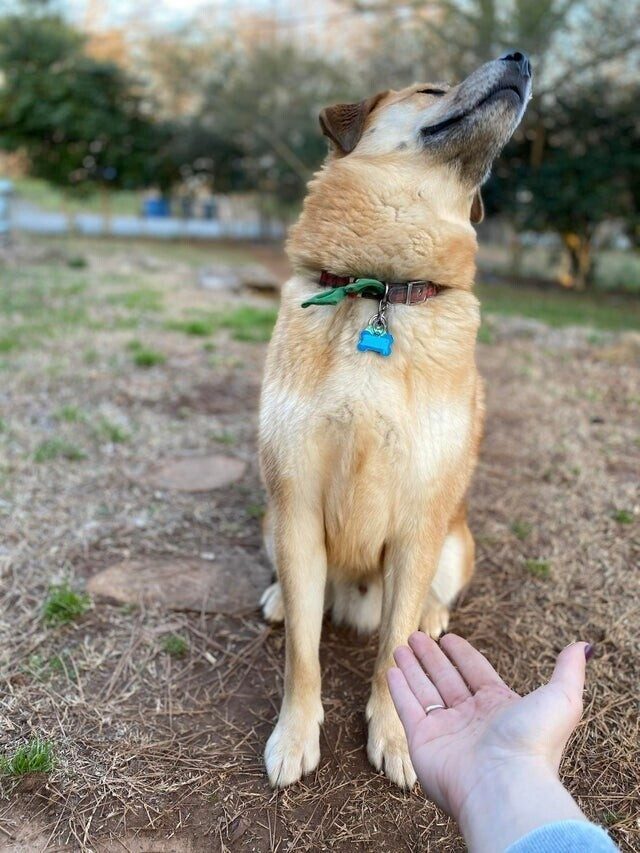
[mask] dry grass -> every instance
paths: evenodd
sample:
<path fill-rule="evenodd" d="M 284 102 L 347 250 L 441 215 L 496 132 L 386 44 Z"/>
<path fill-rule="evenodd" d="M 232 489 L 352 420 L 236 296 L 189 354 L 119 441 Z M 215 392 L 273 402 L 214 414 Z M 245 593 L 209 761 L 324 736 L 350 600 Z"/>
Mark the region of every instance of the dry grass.
<path fill-rule="evenodd" d="M 234 340 L 231 328 L 215 331 L 213 354 L 198 336 L 166 328 L 190 307 L 212 312 L 216 299 L 190 285 L 200 254 L 156 249 L 86 243 L 72 248 L 89 266 L 64 273 L 82 279 L 75 309 L 83 309 L 61 334 L 29 328 L 19 347 L 4 355 L 0 477 L 0 656 L 0 754 L 8 755 L 35 737 L 52 743 L 57 761 L 50 774 L 1 781 L 0 848 L 51 850 L 307 850 L 454 851 L 463 849 L 454 825 L 416 792 L 404 796 L 373 771 L 365 759 L 363 714 L 376 641 L 360 641 L 326 624 L 322 645 L 325 715 L 320 769 L 295 788 L 274 794 L 265 781 L 261 753 L 278 709 L 283 667 L 283 631 L 265 626 L 255 609 L 232 616 L 122 607 L 99 601 L 66 625 L 52 626 L 41 620 L 42 606 L 50 586 L 68 579 L 75 590 L 93 573 L 124 558 L 150 555 L 198 556 L 205 552 L 246 554 L 247 565 L 260 559 L 260 491 L 255 453 L 255 409 L 264 345 Z M 478 541 L 478 571 L 455 614 L 452 627 L 478 645 L 516 689 L 525 692 L 549 676 L 555 653 L 577 637 L 596 643 L 596 657 L 589 667 L 585 714 L 564 762 L 563 777 L 590 817 L 608 827 L 624 850 L 638 850 L 638 663 L 640 450 L 637 433 L 640 370 L 633 347 L 611 360 L 612 339 L 590 343 L 589 333 L 531 332 L 532 337 L 514 336 L 512 323 L 494 322 L 491 345 L 481 345 L 480 360 L 490 391 L 487 436 L 471 499 L 471 524 Z M 159 460 L 181 452 L 219 451 L 221 435 L 228 451 L 250 463 L 242 482 L 209 495 L 156 493 L 144 484 L 143 474 Z M 82 450 L 84 459 L 56 455 L 35 463 L 35 449 L 54 436 Z M 137 367 L 127 346 L 133 338 L 165 357 L 164 363 Z M 159 291 L 160 301 L 112 301 L 114 292 Z M 18 255 L 24 282 L 38 262 L 36 249 Z M 117 441 L 98 426 L 105 419 L 125 432 L 127 441 Z M 178 656 L 165 647 L 173 634 L 186 640 Z M 64 258 L 46 257 L 40 265 L 66 267 Z M 533 564 L 548 566 L 548 572 L 530 572 Z"/>

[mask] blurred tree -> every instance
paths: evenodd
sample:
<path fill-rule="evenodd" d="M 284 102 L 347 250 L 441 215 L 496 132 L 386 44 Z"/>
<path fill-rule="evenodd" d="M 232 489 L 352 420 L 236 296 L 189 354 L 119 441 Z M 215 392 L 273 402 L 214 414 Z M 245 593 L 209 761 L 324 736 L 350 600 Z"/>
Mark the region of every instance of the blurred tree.
<path fill-rule="evenodd" d="M 326 143 L 318 129 L 318 113 L 323 106 L 341 100 L 353 100 L 358 94 L 347 62 L 337 63 L 298 49 L 292 45 L 273 42 L 267 46 L 257 47 L 250 52 L 234 48 L 232 44 L 216 52 L 198 116 L 192 128 L 220 150 L 228 149 L 226 159 L 219 159 L 215 166 L 216 183 L 235 184 L 241 174 L 242 182 L 287 204 L 298 201 L 303 196 L 307 180 L 326 154 Z M 230 155 L 230 146 L 236 153 Z"/>
<path fill-rule="evenodd" d="M 376 88 L 390 79 L 403 86 L 415 79 L 459 79 L 480 63 L 494 58 L 507 48 L 521 48 L 531 54 L 534 68 L 534 97 L 523 123 L 496 165 L 500 179 L 491 178 L 485 190 L 487 213 L 509 212 L 520 227 L 558 231 L 569 254 L 572 281 L 582 287 L 591 279 L 593 230 L 602 219 L 625 216 L 638 233 L 638 170 L 630 169 L 626 141 L 637 137 L 632 96 L 614 103 L 612 95 L 635 87 L 636 96 L 640 62 L 640 0 L 504 0 L 343 0 L 347 6 L 363 12 L 376 11 L 380 16 L 378 44 L 371 61 Z M 594 145 L 593 157 L 582 150 L 588 138 Z M 519 245 L 514 243 L 514 267 L 521 254 Z"/>
<path fill-rule="evenodd" d="M 151 119 L 148 104 L 121 69 L 112 63 L 94 59 L 84 54 L 84 39 L 59 16 L 30 3 L 28 8 L 0 19 L 0 147 L 10 150 L 25 149 L 30 161 L 30 170 L 33 175 L 70 189 L 87 190 L 96 185 L 129 188 L 169 182 L 172 178 L 170 167 L 162 155 L 167 135 L 166 129 Z"/>
<path fill-rule="evenodd" d="M 524 138 L 511 147 L 510 158 L 497 166 L 491 189 L 499 195 L 502 207 L 511 210 L 519 228 L 555 233 L 560 236 L 570 258 L 570 277 L 565 283 L 581 289 L 590 285 L 593 271 L 592 242 L 597 226 L 608 220 L 624 220 L 631 230 L 637 222 L 640 212 L 640 124 L 637 113 L 640 88 L 637 83 L 613 88 L 607 81 L 599 80 L 567 96 L 558 97 L 543 116 L 549 128 L 537 163 L 531 165 L 528 139 Z"/>
<path fill-rule="evenodd" d="M 216 130 L 215 123 L 203 115 L 203 106 L 212 74 L 217 78 L 216 69 L 220 60 L 216 58 L 228 51 L 228 45 L 218 37 L 212 38 L 191 23 L 170 33 L 150 33 L 143 37 L 138 54 L 145 77 L 150 80 L 157 95 L 158 112 L 170 124 L 171 134 L 166 151 L 168 159 L 184 184 L 195 186 L 206 186 L 219 192 L 228 192 L 253 189 L 243 169 L 243 152 L 235 139 Z"/>
<path fill-rule="evenodd" d="M 171 137 L 167 147 L 167 157 L 182 180 L 188 183 L 194 181 L 220 193 L 250 191 L 256 189 L 244 168 L 244 154 L 238 143 L 233 139 L 221 136 L 211 124 L 198 115 L 173 122 Z"/>
<path fill-rule="evenodd" d="M 378 20 L 378 39 L 372 58 L 375 67 L 386 76 L 381 82 L 396 76 L 397 67 L 403 72 L 402 86 L 416 79 L 459 79 L 477 65 L 495 58 L 507 49 L 522 48 L 532 56 L 539 90 L 574 84 L 576 73 L 600 73 L 603 66 L 614 66 L 619 77 L 626 62 L 630 76 L 637 71 L 637 54 L 633 61 L 632 53 L 640 44 L 640 31 L 637 25 L 640 8 L 639 0 L 548 0 L 402 0 L 341 0 L 347 7 L 368 14 L 375 13 Z M 387 50 L 380 47 L 395 44 L 395 49 Z"/>
<path fill-rule="evenodd" d="M 150 80 L 157 98 L 158 106 L 163 115 L 172 119 L 182 119 L 194 115 L 199 108 L 208 74 L 215 59 L 217 44 L 211 41 L 193 21 L 186 26 L 167 32 L 153 32 L 143 35 L 137 51 L 141 69 L 146 79 Z"/>

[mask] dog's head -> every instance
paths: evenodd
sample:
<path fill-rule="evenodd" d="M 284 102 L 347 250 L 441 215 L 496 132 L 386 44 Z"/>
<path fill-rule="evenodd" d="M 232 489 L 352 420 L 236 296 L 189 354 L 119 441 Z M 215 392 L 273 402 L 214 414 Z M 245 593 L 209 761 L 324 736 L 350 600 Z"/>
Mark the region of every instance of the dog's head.
<path fill-rule="evenodd" d="M 528 58 L 520 52 L 513 52 L 481 66 L 458 85 L 437 84 L 416 84 L 400 91 L 385 91 L 357 103 L 332 105 L 321 112 L 320 122 L 323 133 L 331 140 L 334 156 L 371 157 L 400 152 L 421 162 L 426 168 L 435 166 L 449 170 L 473 199 L 471 221 L 479 221 L 482 213 L 481 201 L 477 190 L 487 176 L 492 163 L 518 126 L 531 94 L 531 68 Z"/>
<path fill-rule="evenodd" d="M 522 117 L 531 92 L 531 67 L 526 56 L 515 52 L 483 65 L 458 85 L 419 84 L 400 91 L 386 91 L 358 103 L 334 105 L 323 110 L 320 116 L 321 129 L 331 142 L 331 154 L 311 182 L 301 217 L 291 230 L 287 247 L 294 269 L 327 270 L 341 274 L 372 276 L 385 280 L 430 279 L 456 288 L 471 289 L 475 270 L 476 236 L 470 223 L 482 219 L 482 204 L 479 189 L 497 155 L 512 135 Z"/>

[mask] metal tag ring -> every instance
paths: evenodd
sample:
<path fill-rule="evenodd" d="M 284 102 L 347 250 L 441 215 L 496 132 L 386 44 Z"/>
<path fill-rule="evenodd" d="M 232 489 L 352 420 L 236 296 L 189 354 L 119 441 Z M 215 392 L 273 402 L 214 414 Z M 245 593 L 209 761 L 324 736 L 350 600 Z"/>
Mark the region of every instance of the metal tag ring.
<path fill-rule="evenodd" d="M 385 333 L 387 329 L 387 324 L 386 319 L 383 314 L 377 313 L 371 317 L 368 324 L 372 331 L 376 334 L 381 335 Z"/>

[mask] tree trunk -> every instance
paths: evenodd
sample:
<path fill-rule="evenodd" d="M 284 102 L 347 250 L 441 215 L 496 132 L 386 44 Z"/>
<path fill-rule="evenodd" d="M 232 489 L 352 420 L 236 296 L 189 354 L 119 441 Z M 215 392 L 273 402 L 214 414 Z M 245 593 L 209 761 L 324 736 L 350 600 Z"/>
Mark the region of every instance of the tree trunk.
<path fill-rule="evenodd" d="M 586 290 L 592 283 L 593 265 L 591 247 L 591 238 L 587 235 L 580 235 L 573 233 L 567 233 L 562 235 L 564 245 L 568 253 L 570 268 L 569 286 L 577 290 Z"/>
<path fill-rule="evenodd" d="M 524 255 L 524 247 L 519 233 L 514 231 L 509 239 L 509 274 L 517 279 L 522 275 Z"/>
<path fill-rule="evenodd" d="M 104 236 L 109 236 L 111 227 L 111 216 L 112 212 L 111 203 L 111 194 L 108 188 L 101 184 L 100 189 L 101 210 L 104 230 Z"/>

